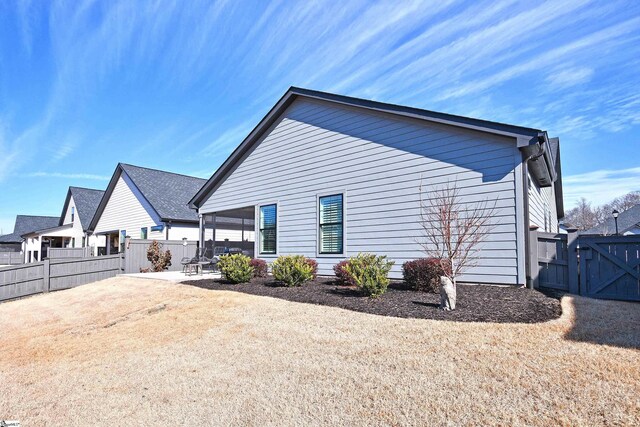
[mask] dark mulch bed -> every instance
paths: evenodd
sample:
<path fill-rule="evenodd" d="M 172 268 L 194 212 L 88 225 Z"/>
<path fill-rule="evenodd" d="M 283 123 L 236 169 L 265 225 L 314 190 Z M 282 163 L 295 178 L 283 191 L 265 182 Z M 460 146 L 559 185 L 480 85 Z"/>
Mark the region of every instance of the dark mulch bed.
<path fill-rule="evenodd" d="M 220 279 L 186 281 L 182 283 L 206 289 L 235 291 L 255 295 L 274 297 L 290 301 L 332 306 L 365 313 L 405 318 L 416 318 L 472 322 L 517 323 L 536 323 L 558 318 L 561 313 L 559 295 L 546 295 L 540 292 L 523 288 L 479 285 L 458 284 L 457 307 L 454 312 L 445 312 L 439 309 L 439 294 L 418 292 L 406 288 L 402 282 L 392 283 L 385 294 L 375 299 L 361 295 L 356 288 L 337 285 L 334 280 L 327 278 L 319 278 L 300 287 L 290 288 L 280 285 L 271 278 L 255 278 L 250 283 L 240 284 L 232 284 Z"/>

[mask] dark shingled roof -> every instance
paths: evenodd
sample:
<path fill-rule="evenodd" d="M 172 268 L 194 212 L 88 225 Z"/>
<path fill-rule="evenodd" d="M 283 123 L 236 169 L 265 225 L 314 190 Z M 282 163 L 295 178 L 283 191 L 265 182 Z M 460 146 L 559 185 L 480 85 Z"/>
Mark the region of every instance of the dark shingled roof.
<path fill-rule="evenodd" d="M 142 194 L 156 211 L 162 220 L 198 222 L 198 213 L 187 205 L 189 201 L 200 189 L 206 183 L 205 179 L 125 164 L 120 164 L 122 168 L 138 188 Z"/>
<path fill-rule="evenodd" d="M 22 235 L 41 230 L 57 227 L 59 222 L 59 217 L 43 216 L 17 215 L 13 233 L 1 236 L 0 237 L 0 242 L 5 243 L 18 243 L 23 241 Z"/>
<path fill-rule="evenodd" d="M 77 216 L 84 230 L 88 229 L 90 224 L 104 194 L 104 190 L 100 190 L 78 187 L 69 187 L 69 189 L 62 214 L 59 220 L 59 225 L 63 225 L 65 213 L 68 207 L 70 195 L 73 197 L 75 203 Z"/>
<path fill-rule="evenodd" d="M 620 234 L 624 234 L 628 230 L 640 226 L 640 203 L 620 213 L 618 217 L 618 229 Z M 579 234 L 603 234 L 610 235 L 615 234 L 615 221 L 613 217 L 609 217 L 606 221 L 591 229 L 582 232 Z"/>

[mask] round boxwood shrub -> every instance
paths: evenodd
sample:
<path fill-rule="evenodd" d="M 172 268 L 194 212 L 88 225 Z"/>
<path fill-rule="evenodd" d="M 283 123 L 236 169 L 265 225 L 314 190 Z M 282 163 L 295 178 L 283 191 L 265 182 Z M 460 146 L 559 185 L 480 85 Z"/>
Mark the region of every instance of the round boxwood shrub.
<path fill-rule="evenodd" d="M 333 270 L 337 280 L 338 284 L 342 285 L 351 286 L 356 286 L 354 279 L 349 272 L 345 271 L 345 267 L 349 262 L 349 260 L 344 260 L 333 266 Z"/>
<path fill-rule="evenodd" d="M 355 283 L 361 290 L 362 292 L 371 297 L 375 298 L 383 294 L 386 290 L 389 284 L 388 274 L 395 262 L 388 261 L 386 256 L 378 256 L 374 254 L 366 253 L 360 253 L 356 256 L 350 258 L 348 263 L 344 267 L 347 273 L 352 276 Z"/>
<path fill-rule="evenodd" d="M 250 281 L 254 275 L 254 267 L 251 266 L 251 258 L 242 254 L 227 254 L 221 256 L 218 263 L 218 266 L 224 277 L 228 281 L 232 283 L 245 283 Z"/>
<path fill-rule="evenodd" d="M 256 259 L 251 259 L 250 264 L 254 269 L 253 277 L 263 278 L 267 277 L 268 271 L 268 266 L 266 261 L 262 259 Z"/>
<path fill-rule="evenodd" d="M 422 258 L 417 260 L 408 261 L 403 264 L 403 277 L 406 284 L 412 289 L 425 292 L 439 292 L 440 286 L 440 277 L 445 275 L 445 271 L 442 267 L 442 264 L 438 258 Z"/>
<path fill-rule="evenodd" d="M 301 255 L 280 256 L 272 263 L 272 273 L 275 279 L 289 287 L 300 286 L 304 283 L 314 278 L 313 266 L 309 263 L 307 258 Z"/>

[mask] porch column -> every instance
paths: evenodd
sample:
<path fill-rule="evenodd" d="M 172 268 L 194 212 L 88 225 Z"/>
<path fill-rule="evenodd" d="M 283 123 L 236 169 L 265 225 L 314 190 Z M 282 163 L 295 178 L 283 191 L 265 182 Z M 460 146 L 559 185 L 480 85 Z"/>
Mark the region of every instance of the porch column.
<path fill-rule="evenodd" d="M 38 253 L 37 261 L 41 261 L 42 257 L 42 236 L 39 235 L 37 241 L 38 239 L 38 243 L 37 247 L 39 248 Z"/>
<path fill-rule="evenodd" d="M 110 255 L 111 251 L 111 242 L 110 235 L 108 234 L 105 236 L 106 240 L 106 255 Z"/>
<path fill-rule="evenodd" d="M 215 213 L 214 212 L 212 216 L 213 220 L 213 225 L 212 234 L 213 246 L 212 250 L 215 255 L 216 240 L 216 236 L 217 218 L 217 214 Z"/>
<path fill-rule="evenodd" d="M 205 238 L 205 219 L 204 217 L 201 213 L 199 216 L 199 248 L 204 248 Z"/>

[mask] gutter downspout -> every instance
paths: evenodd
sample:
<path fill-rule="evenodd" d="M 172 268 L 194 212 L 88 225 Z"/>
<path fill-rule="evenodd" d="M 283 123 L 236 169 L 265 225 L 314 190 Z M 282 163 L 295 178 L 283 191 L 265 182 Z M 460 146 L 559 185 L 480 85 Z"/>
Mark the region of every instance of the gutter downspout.
<path fill-rule="evenodd" d="M 542 156 L 545 151 L 542 146 L 543 142 L 538 145 L 539 150 L 538 153 L 531 154 L 523 160 L 523 184 L 524 206 L 525 224 L 526 228 L 525 233 L 525 251 L 526 255 L 525 270 L 526 287 L 533 290 L 533 281 L 531 276 L 530 261 L 529 259 L 531 242 L 530 241 L 530 213 L 529 204 L 528 181 L 528 162 L 531 160 L 535 160 Z"/>

